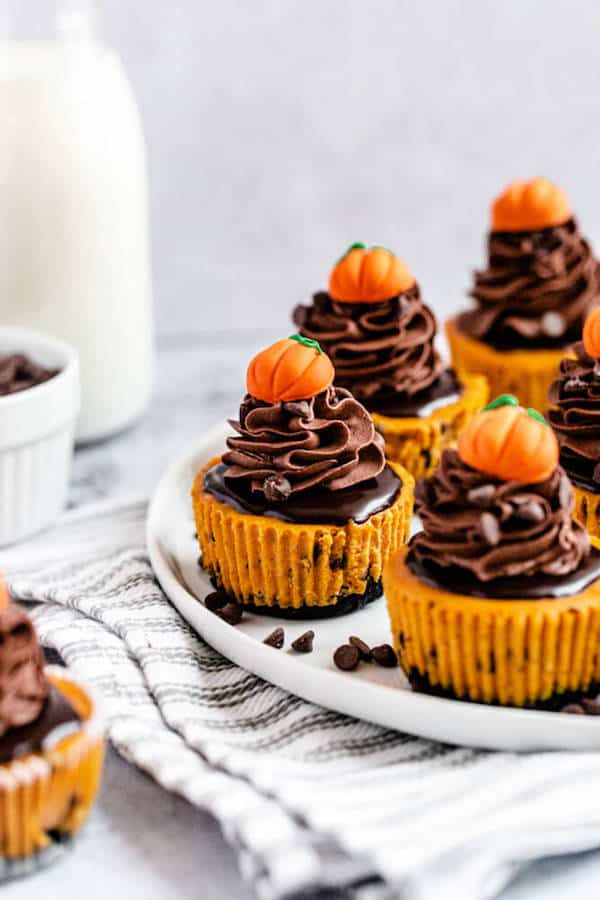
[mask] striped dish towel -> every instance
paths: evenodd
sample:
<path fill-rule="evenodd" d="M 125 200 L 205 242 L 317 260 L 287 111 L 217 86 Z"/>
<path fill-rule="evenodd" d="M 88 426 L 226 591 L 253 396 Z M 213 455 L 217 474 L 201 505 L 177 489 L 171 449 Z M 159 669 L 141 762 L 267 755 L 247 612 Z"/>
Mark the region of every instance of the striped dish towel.
<path fill-rule="evenodd" d="M 238 853 L 242 873 L 253 882 L 259 900 L 335 900 L 478 900 L 495 897 L 520 867 L 537 858 L 600 846 L 600 808 L 591 786 L 600 779 L 600 753 L 492 754 L 455 748 L 360 722 L 305 702 L 235 666 L 199 639 L 169 603 L 154 577 L 143 546 L 144 503 L 123 506 L 97 505 L 69 515 L 49 534 L 5 555 L 3 561 L 15 598 L 36 603 L 33 614 L 43 643 L 59 652 L 73 671 L 94 686 L 103 699 L 111 738 L 118 751 L 166 787 L 211 812 Z"/>

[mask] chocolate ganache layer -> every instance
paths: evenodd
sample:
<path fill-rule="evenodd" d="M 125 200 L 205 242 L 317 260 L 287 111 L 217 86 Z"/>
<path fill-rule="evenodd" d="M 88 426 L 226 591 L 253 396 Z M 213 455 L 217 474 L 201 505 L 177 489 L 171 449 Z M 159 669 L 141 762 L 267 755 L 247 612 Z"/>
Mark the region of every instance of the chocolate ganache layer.
<path fill-rule="evenodd" d="M 417 284 L 398 297 L 375 303 L 352 303 L 335 301 L 325 291 L 315 294 L 311 306 L 299 305 L 294 312 L 294 321 L 303 336 L 318 340 L 334 364 L 337 384 L 348 389 L 371 410 L 398 417 L 428 415 L 437 407 L 459 398 L 461 389 L 453 373 L 447 373 L 433 343 L 436 332 L 436 322 L 433 313 L 421 300 Z"/>
<path fill-rule="evenodd" d="M 600 300 L 600 278 L 599 267 L 587 241 L 583 238 L 573 218 L 561 225 L 532 231 L 491 231 L 488 240 L 489 265 L 485 271 L 477 272 L 471 296 L 477 301 L 477 309 L 459 315 L 458 324 L 460 330 L 499 349 L 540 348 L 553 348 L 565 346 L 579 339 L 585 317 Z"/>
<path fill-rule="evenodd" d="M 548 415 L 560 445 L 560 460 L 572 481 L 584 489 L 596 493 L 600 493 L 600 364 L 586 353 L 582 343 L 575 344 L 576 359 L 566 358 L 561 362 L 560 376 L 552 385 L 550 391 L 550 402 L 553 406 Z"/>
<path fill-rule="evenodd" d="M 241 405 L 239 420 L 229 422 L 238 434 L 227 439 L 228 451 L 224 454 L 222 464 L 210 469 L 204 480 L 205 490 L 242 511 L 276 517 L 287 521 L 342 524 L 351 520 L 360 523 L 391 505 L 399 494 L 402 481 L 385 462 L 384 443 L 365 409 L 346 389 L 333 386 L 308 400 L 270 404 L 247 395 Z"/>
<path fill-rule="evenodd" d="M 31 620 L 19 606 L 10 602 L 0 614 L 0 764 L 41 749 L 57 727 L 71 721 L 79 721 L 79 717 L 64 698 L 49 684 L 44 672 L 44 659 Z"/>
<path fill-rule="evenodd" d="M 416 493 L 416 509 L 424 529 L 411 540 L 407 563 L 413 574 L 432 585 L 458 593 L 487 598 L 529 598 L 569 596 L 579 592 L 600 576 L 600 552 L 591 548 L 586 530 L 572 518 L 573 496 L 571 485 L 563 469 L 559 465 L 549 478 L 539 484 L 527 485 L 513 481 L 501 481 L 478 471 L 464 463 L 455 450 L 445 450 L 439 468 L 432 478 L 418 483 Z"/>

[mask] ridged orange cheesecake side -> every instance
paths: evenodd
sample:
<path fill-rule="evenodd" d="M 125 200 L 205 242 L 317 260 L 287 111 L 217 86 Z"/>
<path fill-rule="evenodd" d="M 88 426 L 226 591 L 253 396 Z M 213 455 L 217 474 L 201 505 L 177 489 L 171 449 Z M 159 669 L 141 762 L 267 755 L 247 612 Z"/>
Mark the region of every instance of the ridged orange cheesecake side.
<path fill-rule="evenodd" d="M 380 584 L 385 563 L 391 554 L 408 540 L 412 513 L 414 480 L 402 466 L 392 465 L 402 482 L 400 493 L 391 506 L 359 525 L 351 521 L 344 525 L 290 523 L 271 517 L 243 513 L 220 501 L 204 490 L 204 474 L 221 460 L 216 457 L 197 473 L 192 490 L 192 499 L 203 568 L 208 572 L 216 586 L 224 590 L 242 604 L 260 607 L 278 607 L 282 609 L 332 606 L 347 597 L 373 599 L 370 595 Z"/>

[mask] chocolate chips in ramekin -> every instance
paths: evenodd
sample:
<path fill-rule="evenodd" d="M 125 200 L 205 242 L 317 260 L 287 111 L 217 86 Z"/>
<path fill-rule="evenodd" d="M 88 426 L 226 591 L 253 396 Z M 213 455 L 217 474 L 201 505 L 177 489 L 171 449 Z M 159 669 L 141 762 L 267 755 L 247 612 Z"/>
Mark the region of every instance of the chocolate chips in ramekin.
<path fill-rule="evenodd" d="M 37 364 L 24 354 L 14 353 L 0 358 L 0 396 L 5 396 L 20 392 L 44 383 L 59 374 L 59 369 L 49 369 Z"/>

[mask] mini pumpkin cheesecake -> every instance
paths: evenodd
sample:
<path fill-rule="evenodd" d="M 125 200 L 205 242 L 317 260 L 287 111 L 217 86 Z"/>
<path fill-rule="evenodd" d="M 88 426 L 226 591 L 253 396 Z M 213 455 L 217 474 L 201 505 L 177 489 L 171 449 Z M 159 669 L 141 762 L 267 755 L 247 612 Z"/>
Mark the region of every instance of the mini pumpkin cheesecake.
<path fill-rule="evenodd" d="M 544 178 L 512 182 L 492 204 L 490 233 L 488 237 L 488 268 L 477 273 L 471 293 L 477 307 L 448 321 L 446 328 L 454 365 L 459 373 L 482 372 L 487 375 L 492 395 L 507 392 L 517 393 L 525 405 L 545 409 L 548 390 L 557 373 L 562 358 L 579 338 L 584 319 L 600 301 L 600 280 L 598 264 L 574 217 L 569 200 L 561 189 Z"/>
<path fill-rule="evenodd" d="M 31 620 L 19 606 L 9 600 L 6 587 L 2 582 L 0 591 L 0 879 L 30 871 L 47 860 L 53 844 L 76 833 L 87 818 L 98 790 L 103 758 L 103 739 L 93 702 L 87 693 L 64 669 L 44 669 L 43 655 Z"/>
<path fill-rule="evenodd" d="M 583 331 L 583 341 L 575 346 L 575 358 L 565 358 L 561 361 L 559 378 L 551 385 L 549 418 L 559 442 L 561 463 L 574 486 L 576 518 L 584 524 L 592 536 L 600 537 L 600 309 L 596 309 L 586 320 Z"/>
<path fill-rule="evenodd" d="M 201 469 L 196 476 L 192 493 L 202 565 L 214 583 L 247 609 L 289 617 L 312 617 L 338 615 L 358 609 L 382 594 L 382 570 L 387 557 L 408 539 L 412 511 L 413 477 L 399 465 L 386 464 L 383 442 L 365 408 L 345 388 L 333 386 L 334 366 L 315 341 L 296 335 L 267 347 L 252 360 L 247 371 L 247 393 L 240 406 L 239 419 L 229 422 L 237 434 L 227 439 L 227 452 Z"/>
<path fill-rule="evenodd" d="M 552 430 L 538 412 L 520 407 L 514 396 L 501 397 L 473 418 L 461 436 L 457 450 L 445 450 L 439 469 L 430 480 L 418 483 L 415 506 L 424 529 L 390 559 L 383 576 L 395 646 L 402 666 L 415 689 L 472 701 L 505 705 L 559 707 L 572 697 L 596 690 L 600 681 L 600 551 L 591 545 L 586 531 L 572 516 L 574 498 L 568 477 L 558 462 L 558 445 Z"/>
<path fill-rule="evenodd" d="M 385 438 L 387 457 L 404 465 L 415 476 L 423 476 L 434 470 L 444 448 L 453 445 L 472 412 L 479 409 L 488 399 L 487 383 L 482 376 L 470 374 L 458 378 L 453 370 L 445 367 L 434 346 L 436 320 L 431 310 L 422 301 L 418 284 L 404 263 L 386 248 L 353 244 L 331 271 L 328 292 L 315 293 L 311 306 L 299 305 L 294 312 L 294 321 L 303 335 L 319 341 L 334 363 L 336 384 L 351 391 L 369 410 L 378 429 Z"/>

